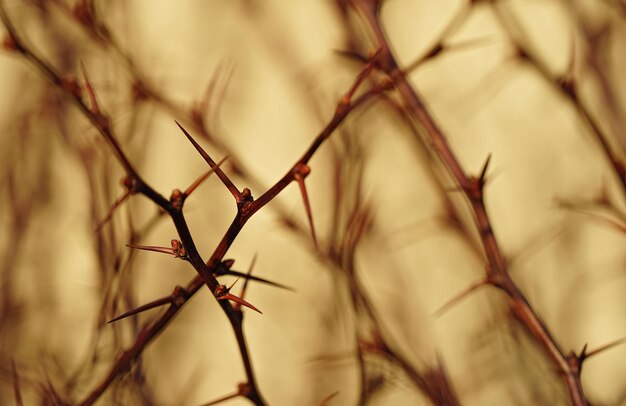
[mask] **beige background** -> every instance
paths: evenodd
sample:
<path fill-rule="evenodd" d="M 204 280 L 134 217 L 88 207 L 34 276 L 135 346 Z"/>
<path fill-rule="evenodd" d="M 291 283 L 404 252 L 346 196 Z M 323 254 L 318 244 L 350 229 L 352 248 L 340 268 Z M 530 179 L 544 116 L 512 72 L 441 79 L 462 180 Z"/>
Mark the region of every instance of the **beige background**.
<path fill-rule="evenodd" d="M 625 287 L 626 236 L 590 215 L 558 207 L 557 200 L 581 206 L 606 189 L 618 211 L 625 212 L 623 195 L 598 145 L 571 104 L 533 69 L 514 59 L 509 38 L 488 4 L 478 6 L 449 43 L 469 43 L 421 66 L 411 76 L 466 169 L 476 174 L 489 153 L 492 157 L 486 203 L 513 277 L 566 351 L 597 347 L 626 336 Z M 97 320 L 107 285 L 114 291 L 124 279 L 137 305 L 169 294 L 175 285 L 187 283 L 196 274 L 188 264 L 162 255 L 140 252 L 122 279 L 111 276 L 115 258 L 126 261 L 129 223 L 140 228 L 155 211 L 146 199 L 133 197 L 104 229 L 107 253 L 99 260 L 91 210 L 101 219 L 121 187 L 122 170 L 98 135 L 71 105 L 53 108 L 56 93 L 24 60 L 6 51 L 0 54 L 0 159 L 3 169 L 0 220 L 4 285 L 12 297 L 0 331 L 2 358 L 1 404 L 13 403 L 11 359 L 19 366 L 26 405 L 37 402 L 36 382 L 50 381 L 62 393 L 63 383 L 97 348 L 100 356 L 90 373 L 81 372 L 69 397 L 78 401 L 103 377 L 117 348 L 129 346 L 136 331 L 131 320 L 103 326 Z M 342 129 L 362 153 L 364 198 L 371 204 L 375 226 L 357 249 L 357 272 L 372 297 L 390 335 L 417 366 L 429 365 L 440 355 L 464 405 L 568 404 L 564 388 L 541 353 L 507 313 L 503 296 L 489 287 L 481 290 L 436 319 L 432 313 L 483 274 L 484 260 L 468 240 L 446 223 L 443 193 L 448 193 L 471 227 L 468 207 L 457 192 L 441 192 L 432 173 L 440 173 L 416 147 L 405 124 L 381 103 L 357 111 Z M 145 1 L 97 2 L 101 15 L 144 77 L 181 109 L 192 107 L 217 71 L 223 96 L 213 103 L 209 125 L 219 139 L 268 187 L 283 175 L 332 116 L 335 106 L 358 72 L 358 66 L 333 51 L 344 48 L 345 29 L 332 1 Z M 260 388 L 271 405 L 314 405 L 338 390 L 330 405 L 351 405 L 358 399 L 358 376 L 353 356 L 355 324 L 343 276 L 314 255 L 308 235 L 296 237 L 281 225 L 270 205 L 252 219 L 227 255 L 243 271 L 257 254 L 255 274 L 293 286 L 296 294 L 252 284 L 247 298 L 265 314 L 246 313 L 245 327 Z M 54 4 L 44 13 L 28 1 L 4 1 L 19 32 L 61 70 L 76 75 L 82 60 L 125 150 L 148 182 L 164 195 L 189 184 L 207 166 L 173 123 L 176 116 L 150 102 L 134 106 L 129 95 L 129 73 L 114 52 L 99 47 Z M 617 1 L 531 1 L 497 1 L 501 10 L 521 22 L 530 45 L 556 78 L 567 70 L 572 57 L 583 100 L 601 122 L 617 149 L 626 144 L 623 115 L 626 18 L 618 12 Z M 207 292 L 202 290 L 143 354 L 143 370 L 158 405 L 195 405 L 231 392 L 244 377 L 232 332 L 222 312 Z M 422 55 L 465 3 L 461 1 L 388 0 L 381 11 L 385 27 L 399 60 L 406 65 Z M 235 215 L 232 199 L 216 178 L 211 178 L 187 201 L 186 214 L 201 254 L 208 257 Z M 626 402 L 626 347 L 619 346 L 586 362 L 582 377 L 586 393 L 598 406 Z M 315 156 L 307 183 L 322 247 L 332 223 L 332 146 L 341 149 L 339 132 Z M 587 66 L 587 49 L 580 20 L 596 28 L 607 22 L 611 28 L 605 63 L 618 113 L 607 107 L 597 80 Z M 388 382 L 369 402 L 374 405 L 429 404 L 399 371 L 373 358 Z M 277 199 L 287 212 L 306 229 L 306 216 L 295 184 Z M 165 245 L 176 236 L 172 224 L 164 219 L 141 242 L 150 245 Z M 108 391 L 101 404 L 135 404 L 133 391 L 120 383 L 116 396 Z M 87 173 L 76 152 L 79 148 L 93 152 L 89 168 L 97 193 L 90 192 Z M 35 202 L 23 225 L 14 226 L 15 207 Z M 155 318 L 158 310 L 139 316 L 140 324 Z M 216 160 L 224 153 L 201 141 Z M 96 348 L 93 343 L 96 325 L 102 331 Z M 24 230 L 16 250 L 15 230 Z M 249 186 L 235 175 L 237 186 Z"/>

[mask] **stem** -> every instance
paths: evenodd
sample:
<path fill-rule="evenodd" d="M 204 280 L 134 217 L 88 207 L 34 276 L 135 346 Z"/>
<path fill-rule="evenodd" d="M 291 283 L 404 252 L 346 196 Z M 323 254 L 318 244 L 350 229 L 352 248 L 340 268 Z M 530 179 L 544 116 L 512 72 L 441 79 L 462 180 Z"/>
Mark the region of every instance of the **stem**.
<path fill-rule="evenodd" d="M 487 268 L 487 278 L 490 283 L 499 288 L 507 295 L 514 311 L 539 345 L 544 349 L 564 380 L 573 405 L 578 406 L 588 405 L 585 397 L 577 370 L 568 363 L 566 357 L 549 330 L 509 275 L 507 265 L 492 228 L 488 214 L 483 201 L 483 182 L 478 183 L 466 173 L 441 130 L 425 106 L 417 92 L 408 81 L 398 66 L 382 28 L 377 11 L 372 5 L 366 2 L 360 2 L 356 5 L 363 14 L 373 33 L 378 45 L 383 51 L 385 62 L 383 69 L 396 83 L 396 88 L 404 102 L 406 110 L 422 127 L 432 143 L 436 153 L 464 192 L 470 202 L 489 266 Z"/>

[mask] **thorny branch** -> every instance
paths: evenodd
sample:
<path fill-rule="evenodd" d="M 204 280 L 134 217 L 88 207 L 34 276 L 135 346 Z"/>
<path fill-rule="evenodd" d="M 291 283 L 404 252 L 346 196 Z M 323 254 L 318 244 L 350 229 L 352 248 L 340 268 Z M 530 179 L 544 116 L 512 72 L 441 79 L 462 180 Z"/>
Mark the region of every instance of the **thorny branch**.
<path fill-rule="evenodd" d="M 503 291 L 509 298 L 512 311 L 532 335 L 536 341 L 545 351 L 560 373 L 565 382 L 573 405 L 582 406 L 588 403 L 583 391 L 577 363 L 571 363 L 546 325 L 510 276 L 507 264 L 492 228 L 484 202 L 484 188 L 489 161 L 488 157 L 478 178 L 468 175 L 453 151 L 446 137 L 426 107 L 421 97 L 407 79 L 404 72 L 399 67 L 392 53 L 380 21 L 380 3 L 375 1 L 365 1 L 353 0 L 353 5 L 363 16 L 370 28 L 377 44 L 382 50 L 383 63 L 382 68 L 389 76 L 395 78 L 396 88 L 403 100 L 405 109 L 421 126 L 431 142 L 440 159 L 446 166 L 459 186 L 464 192 L 472 208 L 487 259 L 486 276 L 487 283 Z"/>
<path fill-rule="evenodd" d="M 362 60 L 365 64 L 352 85 L 338 104 L 334 115 L 297 162 L 289 169 L 285 175 L 255 201 L 247 189 L 239 190 L 182 125 L 178 124 L 180 128 L 235 198 L 238 211 L 233 221 L 209 259 L 205 262 L 198 253 L 183 214 L 184 199 L 197 185 L 189 188 L 181 195 L 173 194 L 169 200 L 157 192 L 141 178 L 115 137 L 110 120 L 98 104 L 95 92 L 83 67 L 84 85 L 63 76 L 31 49 L 19 35 L 0 2 L 0 16 L 9 34 L 4 46 L 23 56 L 46 78 L 73 100 L 79 109 L 107 141 L 126 173 L 125 185 L 128 190 L 115 204 L 100 226 L 109 219 L 113 210 L 133 194 L 142 194 L 159 206 L 169 214 L 176 228 L 185 251 L 184 259 L 191 263 L 198 274 L 185 288 L 177 287 L 169 297 L 159 299 L 119 316 L 114 321 L 160 305 L 169 305 L 165 313 L 152 323 L 142 329 L 131 346 L 119 356 L 104 380 L 80 404 L 93 404 L 119 375 L 127 371 L 143 350 L 168 324 L 189 299 L 204 285 L 211 290 L 228 318 L 235 333 L 246 372 L 247 383 L 241 384 L 236 393 L 224 397 L 215 402 L 238 396 L 245 396 L 256 404 L 265 404 L 256 384 L 243 332 L 241 309 L 222 299 L 223 287 L 215 278 L 230 246 L 249 219 L 293 182 L 297 183 L 301 190 L 316 250 L 320 250 L 314 228 L 304 180 L 310 171 L 308 163 L 322 144 L 331 136 L 352 111 L 377 97 L 395 89 L 401 95 L 406 113 L 425 130 L 438 156 L 444 163 L 468 199 L 473 211 L 487 260 L 486 277 L 468 290 L 485 285 L 492 285 L 503 291 L 510 299 L 512 310 L 537 341 L 546 351 L 565 379 L 573 404 L 583 406 L 586 402 L 580 381 L 580 369 L 585 358 L 600 351 L 598 350 L 575 357 L 564 354 L 539 316 L 510 277 L 507 264 L 493 232 L 484 201 L 484 189 L 490 156 L 486 161 L 479 176 L 471 176 L 461 165 L 448 142 L 417 92 L 405 77 L 413 67 L 403 70 L 399 68 L 384 34 L 379 17 L 379 1 L 352 0 L 353 6 L 362 13 L 375 35 L 378 50 Z M 458 404 L 445 377 L 438 376 L 442 371 L 433 370 L 430 377 L 421 376 L 401 355 L 390 348 L 378 330 L 370 346 L 371 351 L 384 353 L 396 362 L 436 404 Z M 579 108 L 596 136 L 625 187 L 623 164 L 613 155 L 599 127 L 579 102 L 569 83 L 564 81 L 554 81 Z M 144 97 L 150 98 L 193 125 L 194 129 L 220 147 L 217 138 L 210 137 L 202 121 L 184 114 L 155 90 L 145 87 L 137 75 L 135 81 Z M 84 17 L 84 28 L 91 32 L 98 42 L 116 48 L 134 74 L 132 59 L 121 51 L 104 25 Z M 352 286 L 353 301 L 363 307 L 375 323 L 376 317 L 372 306 L 359 286 Z M 359 96 L 355 97 L 358 88 L 375 71 L 387 73 L 388 80 L 378 81 Z M 444 49 L 444 43 L 440 41 L 427 56 L 432 58 Z M 438 394 L 430 385 L 437 380 L 441 380 L 442 393 Z M 540 65 L 524 52 L 525 57 L 540 69 Z M 87 92 L 88 102 L 83 99 L 83 92 Z M 90 16 L 88 8 L 82 16 Z M 349 283 L 358 283 L 354 277 Z"/>
<path fill-rule="evenodd" d="M 255 201 L 247 188 L 240 192 L 219 167 L 179 123 L 180 128 L 235 197 L 238 210 L 232 223 L 208 260 L 204 262 L 197 250 L 183 214 L 183 202 L 179 201 L 180 196 L 175 193 L 169 201 L 143 180 L 126 155 L 115 136 L 109 119 L 97 103 L 94 90 L 84 71 L 85 86 L 91 106 L 83 99 L 83 87 L 74 80 L 65 78 L 31 49 L 20 36 L 5 11 L 4 5 L 0 2 L 0 16 L 8 31 L 10 48 L 24 57 L 46 78 L 66 94 L 108 142 L 126 173 L 125 185 L 130 194 L 142 194 L 168 213 L 176 228 L 186 253 L 186 259 L 199 274 L 183 289 L 177 288 L 168 300 L 159 300 L 145 306 L 142 310 L 163 304 L 170 303 L 166 312 L 150 325 L 141 330 L 132 346 L 120 355 L 103 381 L 82 401 L 81 405 L 92 405 L 119 375 L 129 369 L 132 363 L 149 343 L 166 327 L 179 310 L 204 284 L 213 292 L 231 324 L 237 340 L 247 377 L 246 397 L 259 406 L 265 403 L 257 387 L 243 331 L 241 310 L 235 311 L 228 300 L 220 300 L 223 290 L 214 275 L 214 271 L 247 221 L 258 211 L 271 201 L 292 182 L 302 178 L 308 162 L 319 148 L 353 110 L 391 88 L 393 84 L 389 81 L 380 82 L 361 95 L 352 100 L 357 87 L 372 69 L 374 59 L 367 63 L 346 95 L 339 103 L 332 119 L 318 135 L 303 155 L 279 181 Z"/>

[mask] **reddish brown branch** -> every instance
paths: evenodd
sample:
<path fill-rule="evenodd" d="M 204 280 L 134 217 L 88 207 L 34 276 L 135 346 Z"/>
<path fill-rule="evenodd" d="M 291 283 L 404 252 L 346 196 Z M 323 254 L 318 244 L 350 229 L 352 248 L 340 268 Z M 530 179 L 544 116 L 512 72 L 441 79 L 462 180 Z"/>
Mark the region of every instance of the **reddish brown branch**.
<path fill-rule="evenodd" d="M 485 166 L 481 177 L 473 177 L 467 174 L 450 146 L 446 137 L 428 110 L 418 93 L 408 81 L 396 61 L 382 28 L 378 7 L 370 1 L 353 0 L 353 4 L 361 12 L 372 31 L 378 46 L 383 50 L 381 57 L 385 61 L 381 68 L 395 81 L 397 90 L 405 103 L 405 107 L 410 114 L 423 128 L 439 157 L 464 192 L 471 205 L 489 266 L 486 268 L 487 278 L 493 285 L 501 289 L 510 298 L 510 304 L 514 312 L 536 341 L 546 352 L 549 358 L 555 365 L 566 383 L 572 403 L 576 406 L 587 405 L 579 375 L 569 364 L 566 357 L 549 330 L 509 275 L 507 264 L 494 234 L 488 214 L 484 204 L 484 195 L 483 191 Z"/>
<path fill-rule="evenodd" d="M 123 151 L 113 132 L 109 118 L 99 109 L 94 90 L 86 78 L 86 83 L 92 106 L 90 107 L 83 101 L 80 87 L 74 82 L 66 80 L 20 40 L 1 6 L 1 15 L 16 45 L 15 49 L 35 66 L 41 73 L 75 102 L 79 109 L 91 122 L 112 147 L 116 156 L 125 170 L 130 184 L 129 190 L 142 194 L 168 212 L 178 232 L 187 254 L 187 258 L 199 274 L 185 289 L 186 295 L 179 300 L 172 301 L 165 313 L 153 323 L 147 326 L 138 334 L 133 345 L 121 354 L 104 379 L 80 404 L 85 405 L 93 404 L 119 375 L 129 370 L 134 360 L 141 354 L 143 350 L 168 324 L 186 302 L 204 283 L 213 292 L 232 325 L 237 341 L 248 380 L 246 397 L 259 406 L 265 404 L 257 388 L 243 330 L 241 313 L 235 311 L 227 300 L 218 300 L 225 298 L 230 299 L 229 294 L 219 295 L 219 284 L 213 275 L 212 269 L 220 262 L 234 240 L 249 218 L 271 200 L 290 183 L 295 179 L 293 169 L 306 164 L 321 145 L 353 110 L 375 96 L 391 88 L 391 82 L 385 82 L 375 86 L 354 101 L 350 100 L 351 94 L 371 69 L 371 63 L 366 66 L 365 73 L 361 73 L 349 93 L 350 97 L 342 99 L 333 118 L 327 126 L 315 139 L 303 156 L 285 176 L 255 202 L 247 189 L 241 193 L 183 127 L 179 125 L 185 134 L 236 198 L 239 209 L 234 220 L 208 261 L 203 261 L 196 248 L 182 212 L 182 204 L 174 194 L 170 202 L 149 186 L 140 176 Z M 147 306 L 152 308 L 153 302 Z"/>
<path fill-rule="evenodd" d="M 587 126 L 597 141 L 613 172 L 618 178 L 621 184 L 622 193 L 626 198 L 626 162 L 623 157 L 624 151 L 622 151 L 622 159 L 613 149 L 610 144 L 610 137 L 601 127 L 597 120 L 583 101 L 580 96 L 578 84 L 571 70 L 575 56 L 572 52 L 569 71 L 559 78 L 554 76 L 546 65 L 528 46 L 524 45 L 524 39 L 514 33 L 509 25 L 513 24 L 517 32 L 521 32 L 521 25 L 510 15 L 505 16 L 500 6 L 493 6 L 494 12 L 504 30 L 508 33 L 509 37 L 516 48 L 519 59 L 530 66 L 548 83 L 565 97 L 578 112 L 582 120 Z"/>

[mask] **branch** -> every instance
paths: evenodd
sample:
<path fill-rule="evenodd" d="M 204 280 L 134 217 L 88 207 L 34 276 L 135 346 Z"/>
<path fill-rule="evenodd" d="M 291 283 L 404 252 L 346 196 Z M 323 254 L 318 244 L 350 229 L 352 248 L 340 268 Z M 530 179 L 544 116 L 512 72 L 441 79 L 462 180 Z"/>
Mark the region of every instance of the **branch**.
<path fill-rule="evenodd" d="M 382 57 L 386 61 L 382 69 L 395 80 L 397 89 L 405 104 L 405 108 L 422 127 L 432 143 L 439 158 L 450 172 L 469 200 L 487 259 L 486 277 L 508 296 L 513 310 L 523 324 L 532 335 L 537 343 L 545 350 L 553 364 L 557 367 L 566 383 L 572 403 L 576 406 L 585 406 L 587 403 L 579 376 L 570 366 L 566 357 L 547 327 L 511 278 L 503 255 L 493 231 L 489 217 L 484 204 L 483 175 L 476 177 L 469 176 L 454 153 L 446 137 L 426 107 L 420 96 L 408 81 L 398 65 L 382 28 L 377 8 L 370 2 L 355 0 L 355 5 L 362 13 L 374 35 L 378 46 L 384 51 Z M 482 173 L 486 172 L 489 158 L 483 168 Z"/>

